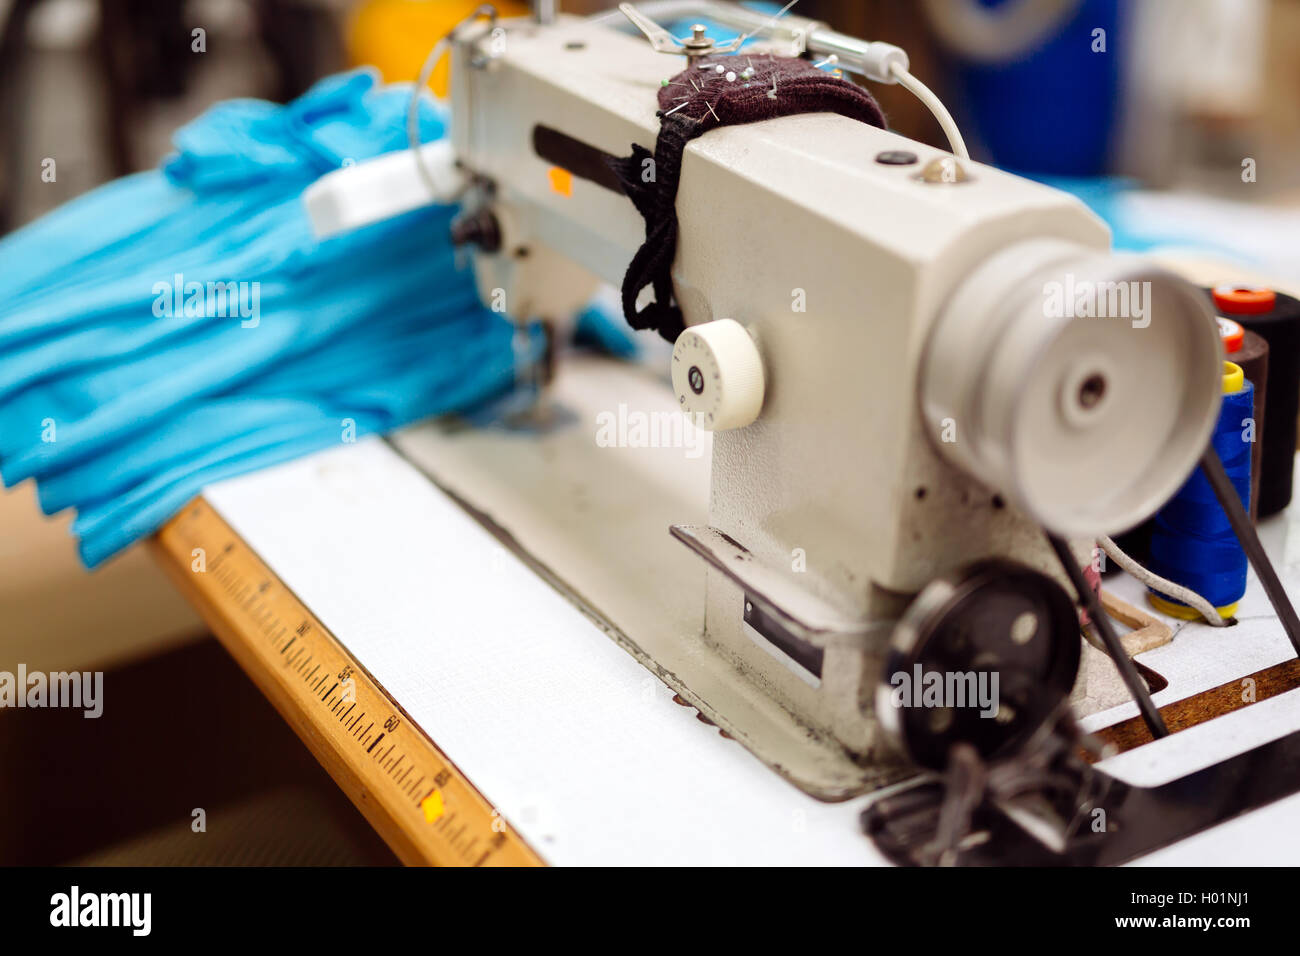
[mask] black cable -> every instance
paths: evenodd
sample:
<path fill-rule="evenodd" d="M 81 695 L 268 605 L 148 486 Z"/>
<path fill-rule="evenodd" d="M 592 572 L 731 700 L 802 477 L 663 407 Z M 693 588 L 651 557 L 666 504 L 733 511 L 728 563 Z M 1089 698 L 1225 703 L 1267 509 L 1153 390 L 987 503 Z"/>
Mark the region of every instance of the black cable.
<path fill-rule="evenodd" d="M 1049 531 L 1046 536 L 1078 595 L 1080 603 L 1088 613 L 1130 693 L 1137 704 L 1144 720 L 1153 737 L 1158 739 L 1167 736 L 1169 732 L 1133 662 L 1125 651 L 1095 593 L 1086 580 L 1066 541 Z"/>
<path fill-rule="evenodd" d="M 1212 444 L 1201 458 L 1200 466 L 1226 515 L 1239 543 L 1260 580 L 1274 610 L 1296 651 L 1300 656 L 1300 620 L 1263 547 L 1248 514 L 1215 449 Z"/>

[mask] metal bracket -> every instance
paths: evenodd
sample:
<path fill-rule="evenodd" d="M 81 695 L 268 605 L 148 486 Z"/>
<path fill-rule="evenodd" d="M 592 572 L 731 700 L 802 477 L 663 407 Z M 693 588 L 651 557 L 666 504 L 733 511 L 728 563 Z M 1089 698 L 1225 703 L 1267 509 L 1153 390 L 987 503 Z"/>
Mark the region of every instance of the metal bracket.
<path fill-rule="evenodd" d="M 837 645 L 865 646 L 872 637 L 888 635 L 894 621 L 865 620 L 846 613 L 807 589 L 791 583 L 787 576 L 762 563 L 745 547 L 723 532 L 713 527 L 674 525 L 669 528 L 672 535 L 741 588 L 749 601 L 767 617 L 776 621 L 791 636 L 815 648 Z"/>
<path fill-rule="evenodd" d="M 735 52 L 748 40 L 760 34 L 788 43 L 790 56 L 802 56 L 808 48 L 807 41 L 813 27 L 823 27 L 820 23 L 797 18 L 782 19 L 785 9 L 773 17 L 765 19 L 752 11 L 742 11 L 748 16 L 741 19 L 745 32 L 721 43 L 708 36 L 704 24 L 693 24 L 691 37 L 679 40 L 630 2 L 619 3 L 618 10 L 644 34 L 656 52 L 686 56 L 690 62 L 706 56 Z M 707 2 L 687 5 L 686 10 L 663 8 L 664 13 L 671 12 L 675 16 L 687 14 L 734 25 L 734 10 L 728 5 Z"/>

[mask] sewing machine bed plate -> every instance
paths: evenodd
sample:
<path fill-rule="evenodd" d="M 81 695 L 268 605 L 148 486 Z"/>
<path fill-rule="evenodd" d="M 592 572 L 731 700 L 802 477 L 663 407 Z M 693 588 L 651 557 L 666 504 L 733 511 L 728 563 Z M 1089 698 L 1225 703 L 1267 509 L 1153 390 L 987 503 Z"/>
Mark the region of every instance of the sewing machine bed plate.
<path fill-rule="evenodd" d="M 650 615 L 668 635 L 692 624 L 694 559 L 667 535 L 669 521 L 699 522 L 707 499 L 708 449 L 691 459 L 685 449 L 597 448 L 593 407 L 619 415 L 617 396 L 668 395 L 644 369 L 592 359 L 564 363 L 555 394 L 563 414 L 555 431 L 578 430 L 610 468 L 633 467 L 638 482 L 611 482 L 586 459 L 556 456 L 549 437 L 428 425 L 407 431 L 390 443 L 369 440 L 211 487 L 205 497 L 546 859 L 555 864 L 674 865 L 741 864 L 876 864 L 885 862 L 857 827 L 865 796 L 833 804 L 810 797 L 674 699 L 672 690 L 615 640 L 603 615 Z M 1171 681 L 1155 700 L 1162 705 L 1286 659 L 1291 652 L 1253 575 L 1238 626 L 1226 632 L 1188 624 L 1171 643 L 1140 657 Z M 1300 727 L 1300 691 L 1293 691 L 1108 760 L 1102 766 L 1134 784 L 1159 784 Z M 1165 864 L 1290 863 L 1300 857 L 1299 794 L 1146 857 L 1140 862 Z M 537 573 L 537 550 L 554 556 L 583 547 L 582 537 L 554 537 L 585 525 L 594 541 L 607 540 L 606 529 L 589 523 L 618 518 L 646 542 L 556 588 Z M 1267 523 L 1262 533 L 1289 588 L 1300 579 L 1300 534 L 1285 516 Z M 496 522 L 491 531 L 428 477 L 436 466 L 439 480 Z M 1089 728 L 1111 724 L 1136 712 L 1129 703 L 1086 718 Z M 1136 604 L 1141 598 L 1136 581 L 1111 579 L 1107 585 Z M 501 543 L 504 534 L 529 553 L 529 564 Z M 524 447 L 513 468 L 500 468 Z"/>

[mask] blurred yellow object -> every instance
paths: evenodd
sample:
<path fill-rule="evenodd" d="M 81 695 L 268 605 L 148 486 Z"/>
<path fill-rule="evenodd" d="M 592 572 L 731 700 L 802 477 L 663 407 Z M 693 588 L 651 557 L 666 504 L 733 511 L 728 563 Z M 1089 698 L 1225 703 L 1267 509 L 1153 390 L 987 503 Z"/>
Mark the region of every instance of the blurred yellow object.
<path fill-rule="evenodd" d="M 375 66 L 386 82 L 414 82 L 431 47 L 449 30 L 475 10 L 481 0 L 364 0 L 356 6 L 346 28 L 346 46 L 351 66 Z M 433 73 L 430 86 L 439 97 L 446 96 L 448 83 L 448 66 L 446 57 Z M 529 13 L 529 5 L 513 0 L 494 0 L 501 17 L 523 16 Z"/>

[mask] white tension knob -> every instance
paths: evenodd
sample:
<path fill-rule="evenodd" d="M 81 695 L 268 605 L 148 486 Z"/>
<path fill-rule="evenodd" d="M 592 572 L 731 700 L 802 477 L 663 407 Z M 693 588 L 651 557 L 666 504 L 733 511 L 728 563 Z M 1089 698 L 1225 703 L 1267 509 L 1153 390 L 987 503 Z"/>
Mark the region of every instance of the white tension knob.
<path fill-rule="evenodd" d="M 677 337 L 672 356 L 672 382 L 682 411 L 695 416 L 698 426 L 712 431 L 743 427 L 756 420 L 763 403 L 765 383 L 761 356 L 752 338 L 741 324 L 731 319 L 719 319 L 688 328 Z"/>

